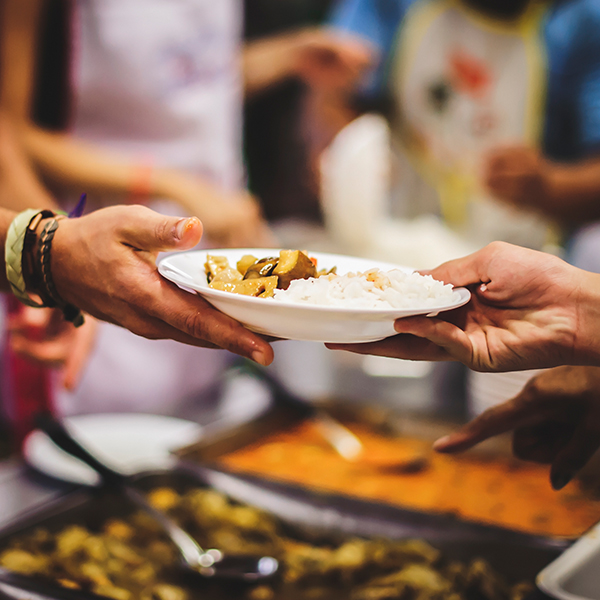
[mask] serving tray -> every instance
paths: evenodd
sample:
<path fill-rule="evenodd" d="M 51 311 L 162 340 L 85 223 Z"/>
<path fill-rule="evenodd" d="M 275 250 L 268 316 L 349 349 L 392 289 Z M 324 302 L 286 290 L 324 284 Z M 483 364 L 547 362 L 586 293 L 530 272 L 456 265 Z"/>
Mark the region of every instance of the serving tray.
<path fill-rule="evenodd" d="M 536 574 L 568 547 L 570 542 L 553 540 L 508 531 L 498 528 L 466 523 L 441 515 L 426 515 L 375 503 L 366 502 L 343 496 L 323 495 L 290 486 L 237 476 L 217 470 L 181 463 L 177 469 L 142 473 L 135 477 L 135 483 L 142 491 L 164 485 L 180 490 L 201 486 L 212 486 L 239 502 L 249 503 L 274 514 L 301 539 L 322 542 L 339 543 L 349 536 L 382 537 L 393 539 L 422 538 L 441 550 L 451 559 L 467 561 L 476 556 L 483 558 L 511 583 L 523 580 L 534 581 Z M 134 509 L 123 496 L 99 492 L 92 488 L 82 488 L 59 499 L 40 510 L 27 514 L 0 531 L 0 552 L 13 537 L 44 527 L 55 532 L 69 524 L 84 524 L 92 529 L 108 517 L 123 517 Z M 14 575 L 0 570 L 0 592 L 16 600 L 32 597 L 52 598 L 68 600 L 97 600 L 102 597 L 88 592 L 71 590 L 24 576 Z M 243 597 L 239 591 L 222 583 L 209 582 L 191 596 L 207 600 Z M 548 598 L 538 591 L 530 599 Z M 34 596 L 23 595 L 26 589 Z"/>

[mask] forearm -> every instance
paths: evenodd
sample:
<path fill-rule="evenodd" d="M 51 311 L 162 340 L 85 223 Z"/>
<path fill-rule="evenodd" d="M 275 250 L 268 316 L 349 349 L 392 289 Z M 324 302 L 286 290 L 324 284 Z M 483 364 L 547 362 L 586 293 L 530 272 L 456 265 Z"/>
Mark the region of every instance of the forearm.
<path fill-rule="evenodd" d="M 20 211 L 30 208 L 56 208 L 56 203 L 54 199 L 42 185 L 36 175 L 15 134 L 12 124 L 5 116 L 0 114 L 0 206 L 16 211 Z"/>
<path fill-rule="evenodd" d="M 68 136 L 49 132 L 24 123 L 20 130 L 24 147 L 32 161 L 41 172 L 51 180 L 66 187 L 97 193 L 123 195 L 130 191 L 139 167 L 126 160 L 119 160 L 108 153 L 72 139 Z"/>
<path fill-rule="evenodd" d="M 29 119 L 36 61 L 36 50 L 38 42 L 38 31 L 45 0 L 4 0 L 0 5 L 0 71 L 2 75 L 0 82 L 0 102 L 5 110 L 9 112 L 14 118 L 23 119 Z"/>
<path fill-rule="evenodd" d="M 570 221 L 584 221 L 600 217 L 600 158 L 596 158 L 574 165 L 555 163 L 549 163 L 548 182 L 548 208 L 556 217 Z"/>
<path fill-rule="evenodd" d="M 243 52 L 243 65 L 244 87 L 245 94 L 249 96 L 265 89 L 289 77 L 296 75 L 295 68 L 295 53 L 300 40 L 300 33 L 294 32 L 247 43 Z"/>
<path fill-rule="evenodd" d="M 222 192 L 215 186 L 171 169 L 155 168 L 125 159 L 121 159 L 87 144 L 73 140 L 67 136 L 48 132 L 34 127 L 24 126 L 23 131 L 24 143 L 34 162 L 43 173 L 53 180 L 67 187 L 92 192 L 123 197 L 135 193 L 138 187 L 144 187 L 144 193 L 150 196 L 173 199 L 192 214 L 202 213 L 204 207 L 208 208 L 224 199 Z"/>

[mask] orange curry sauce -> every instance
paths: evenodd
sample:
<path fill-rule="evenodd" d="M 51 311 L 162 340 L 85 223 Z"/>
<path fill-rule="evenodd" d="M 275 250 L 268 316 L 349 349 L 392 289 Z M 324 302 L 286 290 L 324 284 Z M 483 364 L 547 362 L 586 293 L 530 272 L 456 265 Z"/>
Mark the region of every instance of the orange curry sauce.
<path fill-rule="evenodd" d="M 294 428 L 268 436 L 258 443 L 221 457 L 221 464 L 233 471 L 250 473 L 299 484 L 323 491 L 339 493 L 422 511 L 452 513 L 463 519 L 491 524 L 541 535 L 577 537 L 600 519 L 600 501 L 592 500 L 573 482 L 560 492 L 554 492 L 549 484 L 548 467 L 523 462 L 507 457 L 482 458 L 471 455 L 447 456 L 428 452 L 430 446 L 420 439 L 380 436 L 367 428 L 356 425 L 350 426 L 364 444 L 364 458 L 352 463 L 344 460 L 327 445 L 312 422 L 307 421 Z M 393 462 L 407 459 L 427 453 L 424 469 L 406 473 Z"/>

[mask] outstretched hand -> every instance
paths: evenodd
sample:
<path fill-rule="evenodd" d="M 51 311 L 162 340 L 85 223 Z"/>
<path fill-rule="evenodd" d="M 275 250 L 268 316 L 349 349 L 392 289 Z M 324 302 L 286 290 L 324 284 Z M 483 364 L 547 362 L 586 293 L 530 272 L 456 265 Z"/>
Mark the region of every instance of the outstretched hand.
<path fill-rule="evenodd" d="M 435 450 L 446 453 L 453 453 L 466 450 L 489 438 L 513 430 L 513 452 L 520 459 L 551 465 L 550 477 L 553 488 L 559 489 L 563 488 L 589 460 L 600 446 L 600 368 L 567 366 L 553 369 L 535 376 L 516 397 L 502 404 L 489 409 L 456 432 L 434 443 Z"/>
<path fill-rule="evenodd" d="M 446 263 L 430 272 L 434 278 L 458 286 L 468 286 L 472 293 L 472 300 L 462 308 L 441 314 L 437 318 L 415 317 L 396 320 L 395 329 L 400 335 L 376 343 L 351 345 L 328 344 L 330 348 L 347 350 L 363 354 L 373 354 L 413 360 L 458 360 L 476 371 L 508 371 L 557 366 L 564 364 L 600 364 L 600 346 L 594 339 L 600 316 L 596 297 L 600 291 L 600 277 L 575 268 L 554 256 L 495 241 L 472 255 Z"/>
<path fill-rule="evenodd" d="M 271 364 L 274 352 L 267 342 L 234 320 L 218 311 L 203 299 L 183 291 L 159 275 L 155 263 L 158 252 L 190 249 L 198 243 L 202 235 L 202 225 L 196 217 L 187 218 L 167 217 L 141 206 L 116 206 L 97 211 L 81 218 L 61 221 L 53 242 L 51 269 L 58 292 L 64 299 L 97 318 L 120 325 L 143 337 L 154 339 L 170 338 L 181 342 L 198 346 L 223 348 L 252 359 L 263 365 Z"/>

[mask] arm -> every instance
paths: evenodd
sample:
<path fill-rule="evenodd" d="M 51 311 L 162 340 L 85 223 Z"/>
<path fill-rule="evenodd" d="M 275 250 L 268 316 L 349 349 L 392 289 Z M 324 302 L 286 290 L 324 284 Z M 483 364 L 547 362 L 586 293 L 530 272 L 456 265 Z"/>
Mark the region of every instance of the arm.
<path fill-rule="evenodd" d="M 511 204 L 532 208 L 559 220 L 570 222 L 585 221 L 600 217 L 600 157 L 593 157 L 578 163 L 566 164 L 551 161 L 543 157 L 538 151 L 527 147 L 515 146 L 496 150 L 488 156 L 484 176 L 485 184 L 494 196 Z"/>
<path fill-rule="evenodd" d="M 41 184 L 35 174 L 23 148 L 19 145 L 16 133 L 12 124 L 5 114 L 0 113 L 0 205 L 11 210 L 20 211 L 30 208 L 56 208 L 56 202 Z"/>
<path fill-rule="evenodd" d="M 243 53 L 243 67 L 245 91 L 248 96 L 261 91 L 283 80 L 293 77 L 299 77 L 309 84 L 317 87 L 338 88 L 348 88 L 354 85 L 366 68 L 372 63 L 373 55 L 371 48 L 364 40 L 347 36 L 342 37 L 324 29 L 305 29 L 298 31 L 270 37 L 247 43 Z"/>
<path fill-rule="evenodd" d="M 46 0 L 6 0 L 0 4 L 0 23 L 1 27 L 0 44 L 0 71 L 2 75 L 0 79 L 0 100 L 5 110 L 14 118 L 20 120 L 29 120 L 33 91 L 38 30 L 44 6 Z"/>
<path fill-rule="evenodd" d="M 272 349 L 263 339 L 249 331 L 232 319 L 222 314 L 201 298 L 183 291 L 161 277 L 154 263 L 159 252 L 190 249 L 198 243 L 202 234 L 202 225 L 197 218 L 166 217 L 140 206 L 116 206 L 100 210 L 78 219 L 65 219 L 61 221 L 52 245 L 51 269 L 58 293 L 62 298 L 97 318 L 126 327 L 138 335 L 153 339 L 169 338 L 192 345 L 223 348 L 252 359 L 264 365 L 270 364 L 273 357 Z M 8 228 L 16 213 L 0 208 L 0 251 L 4 256 L 4 247 Z M 9 290 L 5 272 L 0 269 L 0 289 Z M 43 221 L 39 224 L 38 231 L 43 227 Z"/>
<path fill-rule="evenodd" d="M 580 270 L 553 256 L 496 241 L 472 255 L 446 263 L 430 272 L 434 278 L 458 286 L 469 286 L 473 297 L 465 307 L 445 313 L 436 318 L 418 317 L 398 319 L 394 327 L 400 335 L 371 344 L 334 347 L 366 354 L 375 354 L 415 360 L 457 360 L 477 371 L 507 371 L 567 365 L 600 365 L 600 275 Z"/>
<path fill-rule="evenodd" d="M 484 178 L 491 192 L 500 199 L 515 204 L 530 207 L 563 221 L 577 223 L 591 220 L 600 217 L 600 102 L 600 39 L 597 34 L 600 23 L 600 11 L 596 3 L 578 3 L 580 8 L 585 5 L 584 12 L 578 12 L 569 34 L 571 38 L 563 39 L 560 44 L 566 44 L 562 51 L 567 61 L 563 67 L 568 77 L 569 101 L 574 113 L 568 117 L 570 121 L 562 124 L 577 141 L 577 147 L 581 157 L 577 162 L 559 163 L 548 159 L 535 149 L 519 146 L 496 149 L 488 158 Z"/>
<path fill-rule="evenodd" d="M 145 168 L 137 163 L 122 160 L 91 145 L 73 140 L 66 135 L 48 132 L 28 124 L 22 124 L 20 130 L 23 144 L 33 162 L 48 178 L 75 189 L 112 195 L 119 201 L 130 194 L 140 177 L 141 169 L 147 179 L 143 183 L 149 196 L 170 198 L 177 202 L 191 214 L 199 216 L 205 225 L 205 230 L 213 242 L 227 246 L 251 246 L 270 245 L 270 234 L 256 201 L 244 191 L 233 194 L 226 194 L 206 181 L 173 169 L 159 168 Z"/>

